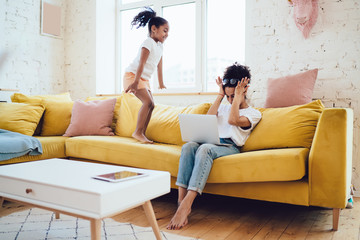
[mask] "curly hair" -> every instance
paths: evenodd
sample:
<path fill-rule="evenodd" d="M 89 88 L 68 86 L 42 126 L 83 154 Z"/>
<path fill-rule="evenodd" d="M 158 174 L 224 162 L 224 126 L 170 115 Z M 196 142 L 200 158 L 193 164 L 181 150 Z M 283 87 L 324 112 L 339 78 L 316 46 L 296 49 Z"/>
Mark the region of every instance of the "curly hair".
<path fill-rule="evenodd" d="M 145 7 L 145 10 L 141 12 L 135 16 L 131 23 L 132 26 L 138 26 L 135 28 L 145 27 L 147 23 L 148 25 L 148 29 L 150 34 L 151 32 L 151 28 L 154 24 L 158 29 L 161 25 L 168 23 L 169 22 L 165 19 L 161 17 L 156 16 L 156 12 L 151 8 L 149 7 Z"/>
<path fill-rule="evenodd" d="M 236 61 L 234 64 L 226 68 L 225 73 L 224 71 L 223 79 L 236 79 L 241 80 L 241 79 L 246 77 L 249 79 L 251 79 L 251 76 L 249 67 L 239 64 Z M 223 84 L 223 89 L 225 89 L 225 87 L 236 87 L 237 83 L 236 81 L 236 84 L 232 84 L 229 82 L 227 82 L 224 86 Z M 250 84 L 250 80 L 249 81 Z"/>

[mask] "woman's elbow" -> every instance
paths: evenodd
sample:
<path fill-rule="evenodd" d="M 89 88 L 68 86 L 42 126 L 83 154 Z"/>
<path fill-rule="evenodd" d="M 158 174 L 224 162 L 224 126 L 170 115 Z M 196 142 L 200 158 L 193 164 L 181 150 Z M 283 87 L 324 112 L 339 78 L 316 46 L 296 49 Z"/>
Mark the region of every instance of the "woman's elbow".
<path fill-rule="evenodd" d="M 237 123 L 236 119 L 230 118 L 229 117 L 228 122 L 230 125 L 237 125 Z"/>

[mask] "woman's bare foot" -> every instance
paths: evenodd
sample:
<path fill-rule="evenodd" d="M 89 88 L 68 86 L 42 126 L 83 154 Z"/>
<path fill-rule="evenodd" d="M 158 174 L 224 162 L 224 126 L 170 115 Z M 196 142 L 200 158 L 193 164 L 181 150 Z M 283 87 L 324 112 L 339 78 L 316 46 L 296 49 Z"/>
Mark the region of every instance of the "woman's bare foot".
<path fill-rule="evenodd" d="M 134 132 L 132 135 L 132 137 L 136 139 L 142 143 L 146 143 L 151 144 L 154 142 L 150 140 L 146 137 L 146 136 L 142 134 L 138 134 Z"/>
<path fill-rule="evenodd" d="M 179 206 L 175 214 L 171 220 L 167 227 L 167 229 L 172 230 L 178 230 L 185 226 L 188 222 L 188 217 L 191 212 L 191 205 L 186 204 L 186 202 L 182 201 Z"/>

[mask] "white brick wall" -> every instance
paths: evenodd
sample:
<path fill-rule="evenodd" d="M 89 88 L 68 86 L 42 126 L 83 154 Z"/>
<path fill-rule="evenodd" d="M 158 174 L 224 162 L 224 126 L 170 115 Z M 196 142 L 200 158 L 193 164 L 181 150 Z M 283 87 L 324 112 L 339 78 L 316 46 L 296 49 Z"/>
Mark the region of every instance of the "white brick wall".
<path fill-rule="evenodd" d="M 8 57 L 4 65 L 0 70 L 0 88 L 18 89 L 22 92 L 28 94 L 58 93 L 64 92 L 66 88 L 64 80 L 64 43 L 63 39 L 54 38 L 46 36 L 40 35 L 40 23 L 41 13 L 40 9 L 41 0 L 0 0 L 1 23 L 0 34 L 0 50 L 8 52 Z M 0 100 L 5 100 L 10 101 L 9 96 L 13 93 L 9 92 L 0 92 Z M 58 0 L 53 0 L 53 2 L 62 7 L 62 16 L 65 16 L 65 8 L 64 1 Z"/>
<path fill-rule="evenodd" d="M 295 73 L 314 68 L 319 68 L 318 78 L 315 87 L 313 97 L 322 100 L 326 107 L 351 107 L 354 111 L 354 135 L 353 168 L 353 184 L 360 191 L 360 57 L 360 2 L 352 0 L 319 0 L 319 14 L 317 22 L 307 40 L 303 38 L 301 32 L 297 29 L 292 16 L 292 6 L 285 1 L 272 0 L 268 1 L 256 1 L 248 0 L 247 5 L 247 52 L 246 57 L 247 63 L 252 69 L 253 80 L 251 90 L 253 91 L 251 96 L 252 102 L 255 106 L 263 106 L 266 95 L 266 82 L 269 77 L 277 77 Z"/>

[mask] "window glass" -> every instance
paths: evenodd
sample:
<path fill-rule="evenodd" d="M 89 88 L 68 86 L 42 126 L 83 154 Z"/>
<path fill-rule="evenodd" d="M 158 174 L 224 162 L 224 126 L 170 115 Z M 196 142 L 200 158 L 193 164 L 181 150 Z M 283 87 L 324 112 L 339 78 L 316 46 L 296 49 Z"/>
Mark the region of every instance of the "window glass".
<path fill-rule="evenodd" d="M 236 62 L 244 63 L 245 57 L 245 0 L 208 0 L 207 11 L 207 59 L 206 68 L 207 91 L 217 91 L 218 89 L 215 80 L 219 75 L 221 78 L 226 67 Z"/>
<path fill-rule="evenodd" d="M 164 44 L 163 63 L 163 69 L 164 83 L 167 89 L 186 88 L 193 88 L 196 86 L 195 79 L 195 3 L 190 3 L 186 4 L 166 7 L 163 8 L 163 16 L 169 23 L 170 28 L 169 35 Z"/>
<path fill-rule="evenodd" d="M 121 88 L 123 91 L 122 81 L 123 75 L 124 77 L 125 70 L 136 57 L 140 48 L 141 43 L 148 37 L 148 30 L 147 26 L 141 27 L 137 29 L 136 26 L 132 27 L 131 23 L 133 19 L 139 12 L 143 10 L 143 8 L 133 9 L 129 10 L 121 11 L 120 22 L 121 20 L 121 46 L 120 50 L 121 64 Z"/>

